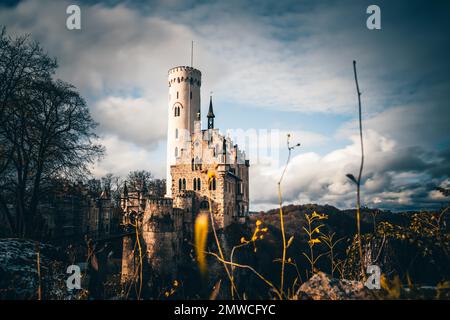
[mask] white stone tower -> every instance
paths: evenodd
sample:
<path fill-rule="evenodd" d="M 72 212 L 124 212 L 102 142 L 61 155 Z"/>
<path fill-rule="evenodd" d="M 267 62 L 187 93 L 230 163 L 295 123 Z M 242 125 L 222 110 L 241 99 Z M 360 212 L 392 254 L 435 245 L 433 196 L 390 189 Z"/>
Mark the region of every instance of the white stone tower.
<path fill-rule="evenodd" d="M 168 72 L 169 97 L 168 110 L 168 124 L 167 147 L 167 155 L 166 196 L 171 197 L 172 178 L 170 171 L 170 166 L 176 164 L 176 159 L 181 156 L 182 151 L 186 145 L 186 141 L 190 141 L 190 137 L 194 130 L 194 121 L 200 120 L 200 100 L 201 72 L 194 68 L 186 66 L 173 67 Z"/>

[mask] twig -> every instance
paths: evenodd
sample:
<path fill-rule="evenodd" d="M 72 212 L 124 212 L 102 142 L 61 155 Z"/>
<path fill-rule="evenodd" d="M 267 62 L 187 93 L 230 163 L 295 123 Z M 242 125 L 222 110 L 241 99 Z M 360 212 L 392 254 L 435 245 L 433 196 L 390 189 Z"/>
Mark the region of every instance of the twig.
<path fill-rule="evenodd" d="M 361 160 L 359 172 L 357 182 L 357 225 L 358 247 L 360 257 L 361 273 L 364 280 L 365 280 L 365 276 L 363 256 L 362 249 L 361 239 L 360 220 L 360 189 L 361 179 L 364 163 L 364 150 L 362 130 L 362 123 L 361 100 L 361 93 L 359 87 L 357 76 L 356 65 L 356 61 L 353 61 L 354 74 L 356 86 L 357 96 L 358 94 L 359 118 L 360 144 L 361 146 Z"/>
<path fill-rule="evenodd" d="M 208 199 L 209 205 L 209 211 L 213 232 L 213 233 L 220 256 L 221 260 L 225 261 L 224 257 L 218 237 L 216 232 L 214 216 L 212 211 L 211 190 L 212 184 L 212 180 L 210 177 L 209 182 L 209 195 Z M 234 282 L 234 280 L 229 271 L 227 266 L 224 262 L 223 264 L 226 272 L 231 284 L 231 288 L 232 298 L 234 298 L 234 291 L 236 291 L 236 293 L 239 299 L 240 299 L 240 297 Z"/>
<path fill-rule="evenodd" d="M 37 256 L 37 265 L 38 283 L 38 300 L 42 300 L 42 293 L 41 280 L 40 263 L 40 251 L 39 246 L 36 242 Z"/>
<path fill-rule="evenodd" d="M 140 243 L 138 227 L 138 221 L 136 218 L 135 228 L 136 232 L 136 236 L 139 253 L 139 264 L 140 280 L 138 296 L 138 300 L 140 300 L 142 290 L 143 282 L 143 263 L 142 248 Z"/>
<path fill-rule="evenodd" d="M 383 239 L 378 253 L 374 261 L 372 262 L 375 263 L 377 262 L 379 257 L 380 257 L 383 247 L 385 243 L 386 237 L 386 235 L 383 235 Z"/>
<path fill-rule="evenodd" d="M 290 134 L 288 134 L 287 139 L 288 157 L 283 171 L 279 181 L 278 182 L 278 198 L 279 206 L 280 224 L 280 228 L 281 228 L 283 248 L 282 253 L 281 279 L 280 280 L 280 291 L 282 295 L 284 291 L 284 274 L 287 247 L 284 223 L 284 217 L 282 207 L 282 200 L 281 183 L 287 169 L 289 162 L 290 162 L 291 152 L 296 146 L 300 146 L 299 143 L 294 146 L 290 146 L 289 142 Z"/>
<path fill-rule="evenodd" d="M 215 257 L 221 262 L 225 265 L 229 265 L 242 268 L 248 269 L 250 270 L 264 282 L 272 288 L 279 298 L 281 301 L 282 299 L 282 295 L 278 289 L 268 280 L 258 272 L 252 267 L 248 265 L 242 265 L 237 263 L 233 263 L 225 260 L 220 257 L 216 253 L 210 252 L 206 252 L 204 253 L 209 254 Z"/>

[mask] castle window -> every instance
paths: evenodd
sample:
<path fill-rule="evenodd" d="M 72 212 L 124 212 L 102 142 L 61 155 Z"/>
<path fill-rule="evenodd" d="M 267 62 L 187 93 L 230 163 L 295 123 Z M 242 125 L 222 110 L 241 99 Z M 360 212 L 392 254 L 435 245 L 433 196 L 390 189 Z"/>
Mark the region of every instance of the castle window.
<path fill-rule="evenodd" d="M 194 160 L 192 157 L 191 164 L 191 170 L 194 171 Z"/>
<path fill-rule="evenodd" d="M 183 178 L 183 190 L 186 190 L 186 180 L 187 179 Z"/>
<path fill-rule="evenodd" d="M 175 150 L 175 157 L 178 157 L 178 147 L 176 147 Z"/>
<path fill-rule="evenodd" d="M 212 179 L 209 184 L 209 190 L 216 190 L 216 179 L 215 177 L 213 178 Z"/>
<path fill-rule="evenodd" d="M 179 191 L 183 190 L 182 189 L 182 181 L 180 177 L 179 182 Z"/>
<path fill-rule="evenodd" d="M 179 92 L 177 90 L 177 99 L 179 99 Z"/>
<path fill-rule="evenodd" d="M 176 127 L 175 132 L 175 138 L 178 139 L 178 130 Z"/>
<path fill-rule="evenodd" d="M 192 90 L 190 93 L 190 98 L 192 101 Z"/>
<path fill-rule="evenodd" d="M 197 180 L 198 179 L 194 178 L 193 183 L 193 189 L 194 191 L 197 190 Z"/>
<path fill-rule="evenodd" d="M 198 190 L 201 190 L 201 182 L 200 178 L 197 178 L 197 186 Z"/>
<path fill-rule="evenodd" d="M 181 116 L 180 115 L 180 107 L 178 106 L 176 107 L 175 108 L 175 117 Z"/>
<path fill-rule="evenodd" d="M 174 108 L 174 116 L 176 117 L 180 116 L 180 107 L 178 106 Z"/>

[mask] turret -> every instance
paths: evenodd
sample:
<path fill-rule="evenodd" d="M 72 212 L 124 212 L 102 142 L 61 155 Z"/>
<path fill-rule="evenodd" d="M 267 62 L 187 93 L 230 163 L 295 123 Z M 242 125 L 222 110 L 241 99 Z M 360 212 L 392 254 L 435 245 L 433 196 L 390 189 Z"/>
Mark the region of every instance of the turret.
<path fill-rule="evenodd" d="M 207 116 L 208 124 L 208 129 L 214 129 L 214 120 L 215 116 L 213 110 L 212 100 L 212 96 L 210 96 L 210 101 L 209 108 Z"/>
<path fill-rule="evenodd" d="M 200 100 L 201 72 L 194 68 L 186 66 L 180 66 L 170 69 L 168 73 L 169 98 L 168 107 L 168 124 L 167 147 L 167 169 L 166 196 L 171 197 L 172 178 L 170 172 L 170 166 L 175 164 L 177 158 L 181 156 L 182 150 L 186 148 L 186 142 L 190 140 L 190 136 L 194 131 L 194 123 L 200 113 Z"/>

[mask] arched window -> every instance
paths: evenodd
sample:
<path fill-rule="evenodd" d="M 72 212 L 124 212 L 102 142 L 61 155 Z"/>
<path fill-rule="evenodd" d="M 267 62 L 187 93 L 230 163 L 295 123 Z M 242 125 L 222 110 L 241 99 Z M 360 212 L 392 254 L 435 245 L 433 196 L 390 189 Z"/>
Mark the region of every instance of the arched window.
<path fill-rule="evenodd" d="M 177 100 L 179 97 L 179 92 L 177 90 Z"/>
<path fill-rule="evenodd" d="M 193 183 L 193 189 L 194 191 L 197 190 L 197 180 L 198 179 L 194 178 Z"/>
<path fill-rule="evenodd" d="M 216 190 L 216 179 L 217 178 L 213 177 L 209 184 L 209 190 Z"/>
<path fill-rule="evenodd" d="M 180 107 L 178 106 L 177 105 L 174 109 L 174 116 L 176 117 L 180 116 Z"/>
<path fill-rule="evenodd" d="M 174 116 L 176 117 L 180 116 L 180 107 L 178 106 L 177 105 L 174 109 Z"/>
<path fill-rule="evenodd" d="M 186 190 L 186 180 L 187 179 L 183 178 L 183 190 Z"/>
<path fill-rule="evenodd" d="M 178 139 L 178 128 L 176 128 L 175 131 L 175 139 Z"/>
<path fill-rule="evenodd" d="M 179 184 L 179 191 L 183 190 L 182 189 L 182 182 L 181 177 L 178 182 Z"/>
<path fill-rule="evenodd" d="M 175 150 L 175 157 L 178 157 L 178 147 L 176 147 Z"/>
<path fill-rule="evenodd" d="M 197 178 L 197 189 L 200 190 L 201 190 L 201 182 L 200 178 Z"/>

